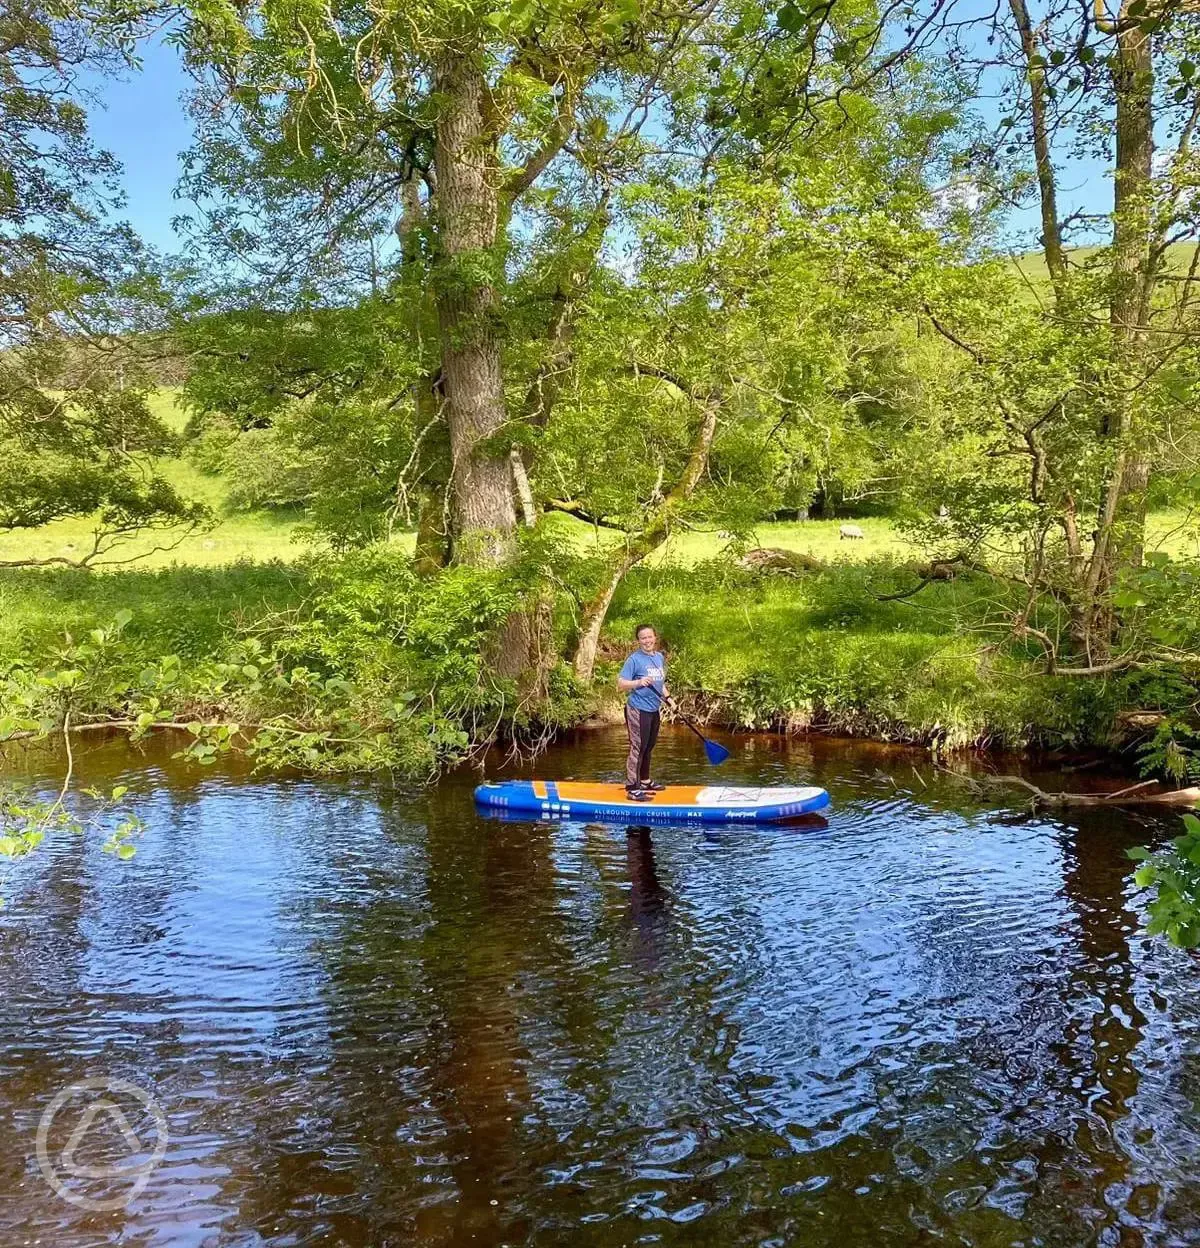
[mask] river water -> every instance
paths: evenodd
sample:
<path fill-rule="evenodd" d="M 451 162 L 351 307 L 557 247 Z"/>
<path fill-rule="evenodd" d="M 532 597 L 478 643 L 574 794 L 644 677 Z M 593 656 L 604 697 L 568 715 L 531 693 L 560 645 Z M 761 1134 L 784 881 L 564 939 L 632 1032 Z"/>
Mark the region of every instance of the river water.
<path fill-rule="evenodd" d="M 475 813 L 468 772 L 419 794 L 372 782 L 269 780 L 171 762 L 169 749 L 97 744 L 76 759 L 82 784 L 123 784 L 150 827 L 130 863 L 100 852 L 98 837 L 57 836 L 6 875 L 0 935 L 0 1244 L 230 1246 L 636 1245 L 1179 1245 L 1200 1243 L 1200 961 L 1146 935 L 1126 847 L 1174 832 L 1177 819 L 1085 810 L 1060 819 L 999 810 L 915 754 L 830 742 L 787 742 L 761 737 L 738 740 L 722 781 L 824 784 L 834 798 L 826 818 L 799 827 L 639 828 L 493 821 Z M 134 1192 L 126 1208 L 83 1208 L 53 1191 L 38 1162 L 37 1132 L 58 1093 L 83 1079 L 129 1080 L 163 1115 L 124 1106 L 133 1142 L 103 1113 L 69 1159 L 63 1121 L 86 1103 L 70 1094 L 46 1134 L 51 1165 L 121 1155 L 147 1161 L 160 1126 L 166 1151 L 135 1193 L 127 1178 L 68 1173 L 63 1190 L 95 1200 Z M 619 732 L 596 732 L 556 746 L 537 765 L 541 776 L 618 778 L 624 746 Z M 660 747 L 663 780 L 694 781 L 705 768 L 694 738 L 668 730 Z"/>

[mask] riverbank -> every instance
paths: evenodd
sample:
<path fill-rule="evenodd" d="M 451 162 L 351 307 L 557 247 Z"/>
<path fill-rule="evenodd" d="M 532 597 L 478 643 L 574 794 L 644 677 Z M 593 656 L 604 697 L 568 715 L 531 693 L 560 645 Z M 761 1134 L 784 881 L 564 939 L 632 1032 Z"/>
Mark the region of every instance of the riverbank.
<path fill-rule="evenodd" d="M 6 571 L 0 575 L 0 736 L 24 736 L 106 720 L 143 733 L 162 723 L 188 723 L 201 762 L 252 740 L 264 763 L 322 770 L 387 769 L 431 775 L 495 731 L 530 739 L 618 708 L 610 691 L 637 622 L 653 621 L 665 641 L 675 690 L 689 710 L 713 725 L 796 734 L 813 732 L 922 745 L 940 754 L 965 749 L 1122 749 L 1128 768 L 1159 717 L 1185 712 L 1197 694 L 1188 681 L 1133 670 L 1091 680 L 1045 676 L 1037 652 L 1014 647 L 1002 624 L 1014 604 L 999 600 L 995 581 L 971 575 L 929 585 L 910 598 L 893 597 L 914 583 L 912 572 L 891 556 L 831 565 L 795 576 L 749 571 L 728 557 L 638 569 L 627 577 L 612 605 L 592 689 L 577 689 L 564 664 L 549 673 L 547 698 L 535 704 L 490 671 L 487 638 L 522 594 L 522 586 L 464 568 L 427 582 L 412 577 L 404 552 L 381 550 L 347 558 L 87 573 L 68 570 Z M 556 623 L 559 644 L 568 642 L 572 616 L 563 608 Z"/>
<path fill-rule="evenodd" d="M 607 631 L 608 676 L 640 619 L 655 621 L 671 654 L 672 682 L 692 711 L 708 722 L 736 729 L 769 729 L 786 733 L 816 732 L 921 745 L 936 750 L 1131 750 L 1160 716 L 1186 710 L 1195 693 L 1186 681 L 1164 682 L 1158 674 L 1130 670 L 1094 680 L 1047 676 L 1038 650 L 1014 645 L 1008 629 L 1021 587 L 1004 590 L 991 579 L 973 574 L 928 585 L 911 598 L 894 599 L 917 580 L 903 564 L 885 557 L 860 564 L 835 564 L 797 577 L 752 573 L 730 563 L 631 573 L 614 602 Z M 1141 730 L 1130 724 L 1132 712 L 1140 713 Z"/>

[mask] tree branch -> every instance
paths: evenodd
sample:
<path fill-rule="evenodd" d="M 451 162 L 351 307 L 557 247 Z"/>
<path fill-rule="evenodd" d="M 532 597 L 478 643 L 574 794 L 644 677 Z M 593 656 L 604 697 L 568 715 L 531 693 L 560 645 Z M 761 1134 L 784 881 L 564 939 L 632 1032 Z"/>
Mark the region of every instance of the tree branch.
<path fill-rule="evenodd" d="M 544 510 L 559 512 L 593 526 L 608 528 L 624 533 L 628 533 L 628 529 L 624 526 L 586 511 L 581 503 L 571 500 L 548 499 L 543 504 Z"/>

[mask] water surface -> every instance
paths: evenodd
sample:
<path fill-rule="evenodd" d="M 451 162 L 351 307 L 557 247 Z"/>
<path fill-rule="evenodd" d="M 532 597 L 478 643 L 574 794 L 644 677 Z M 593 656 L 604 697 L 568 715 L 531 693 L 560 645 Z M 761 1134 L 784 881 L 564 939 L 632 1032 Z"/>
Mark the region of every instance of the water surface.
<path fill-rule="evenodd" d="M 97 745 L 77 759 L 84 783 L 126 783 L 150 829 L 129 864 L 66 836 L 8 874 L 0 936 L 0 1245 L 344 1246 L 713 1244 L 718 1245 L 1179 1245 L 1200 1243 L 1200 977 L 1196 960 L 1144 935 L 1125 847 L 1173 831 L 1175 822 L 1091 809 L 1057 819 L 990 809 L 917 755 L 827 742 L 789 744 L 752 737 L 717 774 L 731 782 L 824 784 L 834 797 L 826 818 L 798 828 L 634 828 L 495 821 L 476 814 L 467 772 L 419 795 L 381 783 L 266 780 L 172 763 L 168 749 Z M 34 1159 L 38 1120 L 59 1089 L 98 1075 L 136 1081 L 166 1113 L 170 1145 L 145 1187 L 124 1211 L 83 1211 L 52 1193 Z M 541 775 L 618 778 L 623 738 L 602 731 L 556 747 L 538 766 Z M 661 746 L 663 780 L 693 781 L 706 769 L 694 738 L 668 732 Z"/>

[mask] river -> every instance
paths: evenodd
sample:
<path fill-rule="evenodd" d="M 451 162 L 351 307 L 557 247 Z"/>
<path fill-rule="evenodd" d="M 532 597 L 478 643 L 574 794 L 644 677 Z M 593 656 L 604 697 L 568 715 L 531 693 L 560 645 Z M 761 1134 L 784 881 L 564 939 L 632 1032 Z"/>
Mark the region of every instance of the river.
<path fill-rule="evenodd" d="M 979 799 L 917 752 L 760 736 L 737 739 L 722 781 L 821 784 L 833 795 L 826 817 L 798 827 L 645 828 L 493 821 L 474 811 L 469 771 L 421 793 L 373 781 L 254 778 L 235 763 L 207 770 L 171 760 L 167 745 L 94 744 L 76 757 L 80 784 L 124 785 L 149 827 L 130 863 L 100 852 L 99 838 L 59 835 L 7 873 L 0 930 L 0 1245 L 194 1247 L 688 1244 L 739 1245 L 1179 1245 L 1200 1243 L 1200 962 L 1145 933 L 1125 848 L 1173 833 L 1179 818 L 1102 810 L 1043 817 Z M 148 1161 L 125 1208 L 84 1207 L 54 1191 L 37 1156 L 71 1162 L 57 1117 L 39 1151 L 38 1132 L 58 1094 L 85 1079 L 127 1081 L 161 1112 L 124 1115 Z M 623 737 L 603 730 L 559 743 L 537 765 L 541 776 L 618 778 Z M 661 779 L 692 782 L 706 769 L 695 739 L 668 729 L 660 746 Z M 128 1180 L 77 1173 L 63 1188 L 101 1202 Z M 96 1120 L 96 1157 L 120 1151 L 119 1123 Z"/>

